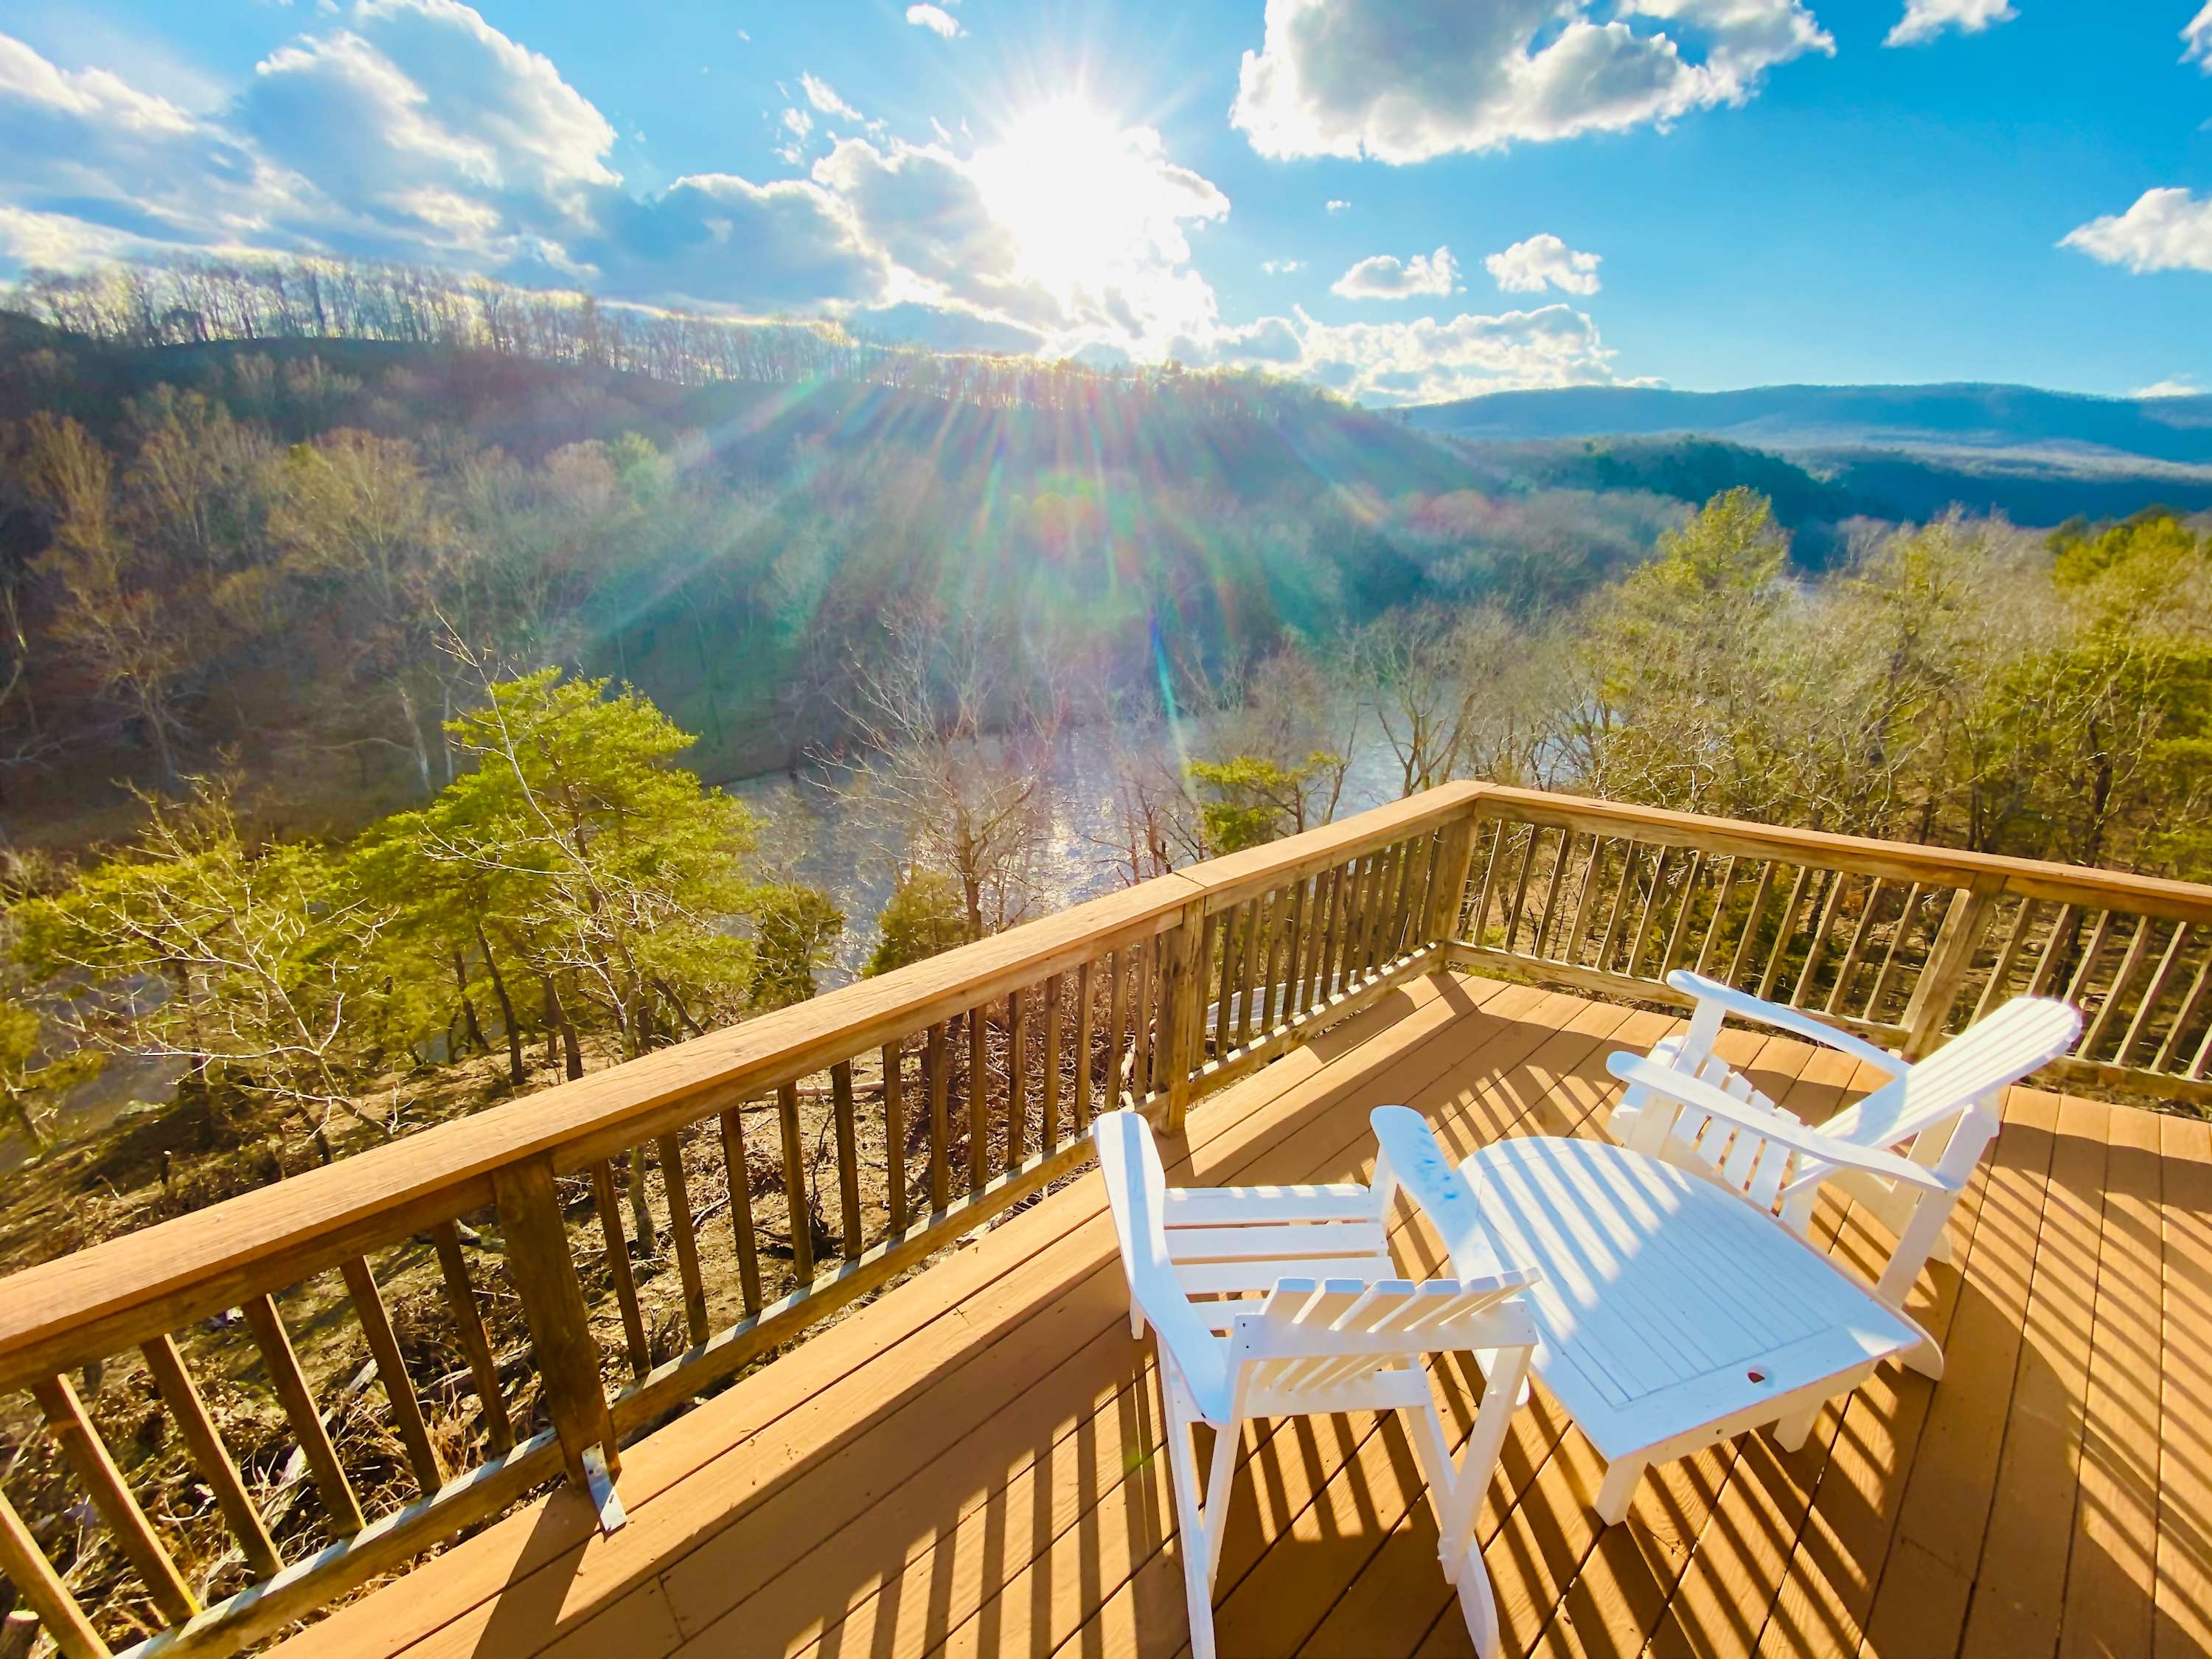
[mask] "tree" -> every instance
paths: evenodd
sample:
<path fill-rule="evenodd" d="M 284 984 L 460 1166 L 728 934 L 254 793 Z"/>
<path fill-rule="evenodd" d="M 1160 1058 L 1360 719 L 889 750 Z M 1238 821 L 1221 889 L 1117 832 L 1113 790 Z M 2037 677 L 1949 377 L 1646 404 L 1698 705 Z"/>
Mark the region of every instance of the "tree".
<path fill-rule="evenodd" d="M 910 866 L 902 870 L 890 898 L 878 915 L 879 939 L 864 971 L 870 977 L 924 960 L 965 942 L 965 908 L 958 884 L 941 872 Z"/>
<path fill-rule="evenodd" d="M 1209 854 L 1219 856 L 1270 842 L 1304 829 L 1308 793 L 1315 780 L 1337 766 L 1339 757 L 1316 752 L 1300 766 L 1288 769 L 1261 757 L 1242 754 L 1224 762 L 1193 761 L 1188 769 L 1192 780 L 1208 793 L 1200 808 Z"/>
<path fill-rule="evenodd" d="M 831 963 L 847 919 L 827 894 L 817 888 L 793 882 L 763 889 L 753 898 L 752 911 L 756 963 L 750 999 L 756 1006 L 775 1008 L 808 1000 L 817 993 L 817 975 Z"/>
<path fill-rule="evenodd" d="M 50 1057 L 44 1049 L 41 1019 L 34 1009 L 19 1001 L 0 999 L 0 1111 L 13 1120 L 34 1152 L 43 1152 L 48 1144 L 37 1105 L 98 1074 L 106 1057 L 100 1051 L 85 1047 Z"/>
<path fill-rule="evenodd" d="M 959 886 L 968 939 L 979 939 L 1022 919 L 1037 894 L 1038 868 L 1054 824 L 1051 764 L 1060 710 L 1054 690 L 987 631 L 982 617 L 971 611 L 953 623 L 937 614 L 887 626 L 884 651 L 854 665 L 854 690 L 848 714 L 864 750 L 844 798 L 907 844 L 915 860 L 951 877 Z"/>
<path fill-rule="evenodd" d="M 349 884 L 338 861 L 308 843 L 257 841 L 245 830 L 226 780 L 197 778 L 182 802 L 143 796 L 149 820 L 133 845 L 83 870 L 59 892 L 17 905 L 21 960 L 35 981 L 65 981 L 88 988 L 57 1020 L 79 1042 L 106 1054 L 184 1062 L 184 1093 L 204 1097 L 219 1127 L 266 1103 L 307 1129 L 323 1129 L 334 1112 L 371 1121 L 353 1103 L 374 1055 L 376 948 L 388 916 Z"/>

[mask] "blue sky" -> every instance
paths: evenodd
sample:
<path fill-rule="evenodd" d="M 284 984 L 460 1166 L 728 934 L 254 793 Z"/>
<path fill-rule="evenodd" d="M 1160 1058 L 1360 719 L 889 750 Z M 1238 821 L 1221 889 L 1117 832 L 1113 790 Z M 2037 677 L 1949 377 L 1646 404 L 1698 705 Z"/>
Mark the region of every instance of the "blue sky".
<path fill-rule="evenodd" d="M 821 315 L 939 343 L 1267 367 L 1382 404 L 1528 385 L 1650 380 L 1698 389 L 1787 381 L 2008 380 L 2100 392 L 2212 386 L 2212 3 L 2196 0 L 1316 0 L 731 3 L 259 0 L 16 0 L 0 21 L 0 272 L 180 249 L 392 255 L 727 315 Z"/>

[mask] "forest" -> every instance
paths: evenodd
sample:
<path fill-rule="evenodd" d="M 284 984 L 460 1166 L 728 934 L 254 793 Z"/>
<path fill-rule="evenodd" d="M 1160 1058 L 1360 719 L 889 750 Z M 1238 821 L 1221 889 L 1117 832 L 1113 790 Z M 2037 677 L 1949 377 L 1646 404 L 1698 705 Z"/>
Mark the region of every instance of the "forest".
<path fill-rule="evenodd" d="M 873 971 L 1016 923 L 1078 887 L 1135 880 L 1319 823 L 1388 793 L 1483 776 L 1750 818 L 2188 876 L 2212 875 L 2212 526 L 2163 510 L 2033 530 L 1957 512 L 1916 526 L 1846 515 L 1815 477 L 1758 452 L 1693 441 L 1551 457 L 1458 443 L 1261 380 L 974 360 L 931 366 L 812 327 L 708 328 L 386 269 L 175 267 L 30 283 L 0 353 L 0 817 L 6 833 L 8 1000 L 0 1011 L 0 1097 L 20 1150 L 70 1139 L 66 1102 L 106 1065 L 109 1093 L 154 1088 L 166 1126 L 117 1178 L 143 1198 L 80 1218 L 90 1237 L 147 1203 L 171 1213 L 280 1170 L 813 994 L 854 928 Z M 796 877 L 795 837 L 887 872 L 880 915 Z M 774 823 L 717 787 L 764 767 L 799 767 L 824 811 Z M 42 1255 L 78 1242 L 66 1229 L 12 1243 Z"/>

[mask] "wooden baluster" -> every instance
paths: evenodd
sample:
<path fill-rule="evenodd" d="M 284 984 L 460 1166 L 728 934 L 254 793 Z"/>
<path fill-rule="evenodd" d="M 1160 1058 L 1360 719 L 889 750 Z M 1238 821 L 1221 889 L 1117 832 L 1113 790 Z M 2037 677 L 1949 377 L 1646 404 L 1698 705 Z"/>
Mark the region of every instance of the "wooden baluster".
<path fill-rule="evenodd" d="M 1504 848 L 1507 840 L 1508 825 L 1504 818 L 1492 819 L 1493 830 L 1484 859 L 1483 875 L 1475 902 L 1468 918 L 1468 942 L 1479 946 L 1487 944 L 1486 933 L 1491 901 Z"/>
<path fill-rule="evenodd" d="M 1556 914 L 1558 903 L 1580 836 L 1571 830 L 1563 829 L 1560 833 L 1559 843 L 1553 860 L 1532 947 L 1532 954 L 1540 960 L 1545 958 Z"/>
<path fill-rule="evenodd" d="M 1344 941 L 1349 928 L 1351 907 L 1356 896 L 1356 863 L 1351 861 L 1335 867 L 1331 873 L 1331 902 L 1328 936 L 1324 941 L 1318 1001 L 1326 1001 L 1336 996 L 1342 988 Z"/>
<path fill-rule="evenodd" d="M 2140 915 L 2120 965 L 2075 1052 L 2083 1059 L 2091 1059 L 2124 1004 L 2126 991 L 2148 955 L 2152 935 L 2151 918 Z"/>
<path fill-rule="evenodd" d="M 477 1390 L 483 1428 L 492 1454 L 499 1456 L 512 1449 L 514 1442 L 497 1364 L 477 1304 L 456 1224 L 447 1220 L 433 1228 L 433 1237 L 441 1267 L 443 1291 Z"/>
<path fill-rule="evenodd" d="M 1072 1108 L 1074 1133 L 1080 1135 L 1088 1132 L 1092 1115 L 1095 1011 L 1094 962 L 1087 960 L 1078 965 L 1076 989 L 1075 1063 Z"/>
<path fill-rule="evenodd" d="M 864 1250 L 865 1230 L 860 1188 L 858 1133 L 852 1069 L 850 1060 L 839 1060 L 831 1068 L 834 1133 L 836 1146 L 842 1257 L 848 1261 L 858 1260 Z"/>
<path fill-rule="evenodd" d="M 939 1022 L 929 1027 L 924 1054 L 925 1079 L 927 1089 L 931 1153 L 930 1174 L 932 1208 L 935 1212 L 945 1211 L 951 1201 L 949 1095 L 950 1048 L 946 1022 Z"/>
<path fill-rule="evenodd" d="M 1109 994 L 1109 1015 L 1106 1035 L 1105 1091 L 1102 1110 L 1119 1109 L 1122 1104 L 1124 1036 L 1127 1014 L 1127 980 L 1124 950 L 1117 949 L 1108 956 Z"/>
<path fill-rule="evenodd" d="M 1318 875 L 1300 884 L 1294 906 L 1296 912 L 1293 943 L 1286 966 L 1287 1016 L 1293 1018 L 1304 1016 L 1314 1006 L 1311 989 L 1313 966 L 1325 918 L 1325 877 Z"/>
<path fill-rule="evenodd" d="M 1655 918 L 1661 914 L 1661 900 L 1665 889 L 1665 878 L 1675 849 L 1662 846 L 1658 850 L 1652 872 L 1651 881 L 1629 943 L 1629 951 L 1625 970 L 1627 976 L 1634 978 L 1650 936 Z"/>
<path fill-rule="evenodd" d="M 1333 867 L 1316 875 L 1309 940 L 1301 983 L 1303 1008 L 1309 1012 L 1319 1007 L 1327 999 L 1329 939 L 1339 891 L 1338 871 Z"/>
<path fill-rule="evenodd" d="M 1510 952 L 1516 949 L 1519 927 L 1536 848 L 1544 832 L 1541 827 L 1531 824 L 1523 844 L 1507 913 L 1503 947 Z"/>
<path fill-rule="evenodd" d="M 806 1177 L 806 1164 L 797 1081 L 793 1079 L 777 1085 L 776 1100 L 787 1223 L 797 1288 L 804 1291 L 811 1282 L 816 1267 L 812 1235 L 812 1213 Z"/>
<path fill-rule="evenodd" d="M 968 1164 L 969 1190 L 971 1194 L 980 1192 L 988 1181 L 989 1094 L 988 1023 L 988 1011 L 980 1006 L 967 1013 L 968 1058 Z"/>
<path fill-rule="evenodd" d="M 1790 950 L 1805 895 L 1814 872 L 1810 866 L 1801 866 L 1793 881 L 1776 939 L 1769 953 L 1755 993 L 1761 1000 L 1770 1000 Z"/>
<path fill-rule="evenodd" d="M 550 1156 L 542 1156 L 493 1170 L 494 1192 L 507 1252 L 507 1267 L 529 1327 L 541 1385 L 571 1484 L 593 1504 L 603 1531 L 623 1525 L 623 1510 L 611 1485 L 621 1467 L 619 1449 L 600 1376 L 600 1349 L 590 1329 L 589 1317 L 570 1251 Z"/>
<path fill-rule="evenodd" d="M 198 1471 L 211 1489 L 248 1565 L 260 1579 L 273 1577 L 283 1570 L 282 1559 L 183 1361 L 179 1349 L 171 1335 L 163 1333 L 141 1347 L 156 1388 Z"/>
<path fill-rule="evenodd" d="M 1137 943 L 1133 948 L 1133 977 L 1131 1018 L 1131 1091 L 1133 1102 L 1141 1106 L 1152 1091 L 1154 1052 L 1153 1011 L 1158 937 L 1154 936 Z"/>
<path fill-rule="evenodd" d="M 2021 958 L 2039 902 L 2031 898 L 2021 899 L 1996 963 L 1979 998 L 1972 1018 L 1976 1022 L 1992 1011 L 2004 994 Z"/>
<path fill-rule="evenodd" d="M 1611 972 L 1621 922 L 1630 893 L 1638 884 L 1642 856 L 1638 844 L 1632 840 L 1625 844 L 1622 872 L 1615 890 L 1605 931 L 1594 966 L 1601 972 Z"/>
<path fill-rule="evenodd" d="M 1825 954 L 1826 939 L 1831 930 L 1845 881 L 1844 873 L 1839 871 L 1829 873 L 1827 889 L 1821 902 L 1807 954 L 1791 995 L 1790 1006 L 1802 1008 Z"/>
<path fill-rule="evenodd" d="M 428 1432 L 428 1427 L 374 1274 L 365 1259 L 355 1257 L 341 1262 L 341 1271 L 374 1360 L 403 1444 L 423 1496 L 430 1496 L 443 1485 L 446 1474 Z"/>
<path fill-rule="evenodd" d="M 1393 910 L 1385 959 L 1394 963 L 1408 951 L 1407 932 L 1414 915 L 1425 913 L 1426 896 L 1433 879 L 1440 847 L 1435 836 L 1425 836 L 1407 846 L 1404 861 L 1405 872 Z"/>
<path fill-rule="evenodd" d="M 2050 994 L 2063 961 L 2063 952 L 2078 923 L 2080 911 L 2077 906 L 2069 903 L 2062 905 L 2053 920 L 2035 973 L 2031 981 L 2029 995 L 2043 996 Z"/>
<path fill-rule="evenodd" d="M 1863 960 L 1865 945 L 1887 883 L 1877 878 L 1871 883 L 1863 902 L 1860 914 L 1822 1011 L 1830 1015 L 1837 1014 L 1845 1005 L 1849 987 Z"/>
<path fill-rule="evenodd" d="M 200 1611 L 200 1603 L 170 1558 L 87 1414 L 72 1383 L 58 1375 L 32 1383 L 32 1391 L 52 1431 L 125 1556 L 131 1561 L 165 1617 L 179 1625 Z"/>
<path fill-rule="evenodd" d="M 2088 941 L 2070 978 L 2063 1000 L 2080 1008 L 2113 929 L 2114 914 L 2109 908 L 2100 911 Z"/>
<path fill-rule="evenodd" d="M 906 1144 L 902 1043 L 895 1040 L 882 1048 L 886 1152 L 888 1230 L 893 1237 L 902 1234 L 909 1224 L 906 1163 Z"/>
<path fill-rule="evenodd" d="M 0 1573 L 21 1595 L 67 1659 L 112 1659 L 112 1652 L 38 1545 L 35 1538 L 3 1493 L 0 1495 Z"/>
<path fill-rule="evenodd" d="M 2113 1056 L 2114 1063 L 2124 1065 L 2148 1030 L 2156 1006 L 2163 1000 L 2179 967 L 2191 927 L 2186 921 L 2176 921 L 2160 963 Z M 2150 923 L 2146 916 L 2142 924 L 2147 933 Z"/>
<path fill-rule="evenodd" d="M 1355 915 L 1357 929 L 1350 947 L 1347 981 L 1353 985 L 1364 983 L 1369 973 L 1384 892 L 1389 879 L 1391 849 L 1385 848 L 1365 860 Z"/>
<path fill-rule="evenodd" d="M 1044 1030 L 1042 1097 L 1041 1106 L 1042 1151 L 1056 1151 L 1061 1143 L 1059 1128 L 1059 1110 L 1063 1088 L 1061 1072 L 1063 1048 L 1063 975 L 1056 972 L 1047 978 L 1042 987 L 1041 1017 Z"/>
<path fill-rule="evenodd" d="M 1167 1068 L 1165 1127 L 1170 1134 L 1180 1132 L 1187 1113 L 1194 1075 L 1203 1060 L 1203 1039 L 1200 1030 L 1205 1001 L 1206 972 L 1201 949 L 1207 934 L 1205 898 L 1201 896 L 1187 902 L 1174 929 L 1159 939 L 1162 955 L 1159 1000 L 1162 1027 L 1158 1048 L 1161 1064 Z"/>
<path fill-rule="evenodd" d="M 1370 897 L 1368 921 L 1363 935 L 1362 962 L 1363 976 L 1371 976 L 1380 969 L 1386 934 L 1396 893 L 1401 884 L 1405 850 L 1401 843 L 1385 848 L 1378 857 L 1378 878 Z"/>
<path fill-rule="evenodd" d="M 1423 944 L 1446 944 L 1458 938 L 1461 908 L 1464 905 L 1477 826 L 1471 814 L 1463 814 L 1449 821 L 1440 836 L 1436 878 L 1430 893 L 1424 928 Z"/>
<path fill-rule="evenodd" d="M 1606 841 L 1593 832 L 1570 926 L 1556 959 L 1572 965 L 1581 965 L 1582 951 L 1587 939 L 1588 906 L 1594 892 L 1601 890 L 1606 879 Z"/>
<path fill-rule="evenodd" d="M 1726 860 L 1711 910 L 1709 914 L 1693 971 L 1702 976 L 1707 975 L 1714 946 L 1720 936 L 1728 904 L 1737 878 L 1741 860 L 1732 855 Z"/>
<path fill-rule="evenodd" d="M 705 1344 L 709 1334 L 708 1310 L 684 1162 L 682 1132 L 673 1131 L 659 1137 L 657 1142 L 674 1247 L 677 1255 L 689 1334 L 694 1346 Z"/>
<path fill-rule="evenodd" d="M 1294 1018 L 1300 1011 L 1294 980 L 1297 976 L 1306 924 L 1307 884 L 1301 880 L 1291 885 L 1286 924 L 1281 941 L 1279 974 L 1271 969 L 1269 1025 L 1272 1030 Z"/>
<path fill-rule="evenodd" d="M 1019 1167 L 1025 1157 L 1027 1105 L 1028 1026 L 1024 993 L 1018 989 L 1008 994 L 1006 1004 L 1006 1028 L 1008 1032 L 1006 1137 L 1003 1168 L 1009 1172 Z"/>
<path fill-rule="evenodd" d="M 1364 895 L 1371 877 L 1372 859 L 1361 855 L 1347 861 L 1345 870 L 1345 889 L 1340 936 L 1334 955 L 1334 978 L 1336 994 L 1343 994 L 1354 986 L 1358 975 L 1358 940 L 1364 918 Z"/>
<path fill-rule="evenodd" d="M 265 1372 L 306 1457 L 323 1503 L 331 1532 L 339 1538 L 349 1538 L 366 1524 L 356 1495 L 331 1442 L 273 1300 L 264 1293 L 246 1298 L 240 1305 L 262 1358 Z"/>
<path fill-rule="evenodd" d="M 1704 874 L 1706 856 L 1703 849 L 1694 850 L 1690 866 L 1682 882 L 1682 896 L 1662 961 L 1655 978 L 1663 984 L 1680 959 L 1694 913 L 1698 888 Z"/>
<path fill-rule="evenodd" d="M 2185 1030 L 2205 995 L 2209 985 L 2212 985 L 2212 952 L 2208 952 L 2195 973 L 2190 988 L 2151 1063 L 2151 1070 L 2165 1073 L 2182 1044 Z M 2207 1035 L 2212 1036 L 2212 1022 L 2208 1022 Z"/>
<path fill-rule="evenodd" d="M 1267 921 L 1265 896 L 1257 896 L 1244 904 L 1245 924 L 1242 929 L 1237 976 L 1240 1046 L 1249 1046 L 1264 1029 L 1263 1022 L 1255 1018 L 1255 991 L 1260 975 Z"/>
<path fill-rule="evenodd" d="M 1917 882 L 1909 887 L 1902 908 L 1884 952 L 1883 960 L 1863 1014 L 1868 1020 L 1879 1022 L 1889 989 L 1900 965 L 1902 947 L 1909 936 L 1927 888 Z"/>
<path fill-rule="evenodd" d="M 738 1263 L 743 1304 L 747 1316 L 757 1316 L 763 1303 L 752 1206 L 752 1181 L 745 1149 L 741 1108 L 732 1107 L 719 1114 L 718 1123 L 726 1171 L 734 1241 Z"/>
<path fill-rule="evenodd" d="M 2192 1079 L 2201 1079 L 2205 1075 L 2208 1061 L 2212 1061 L 2212 1023 L 2209 1023 L 2206 1030 L 2186 1075 Z"/>
<path fill-rule="evenodd" d="M 1772 886 L 1776 866 L 1774 860 L 1767 860 L 1763 863 L 1749 902 L 1742 928 L 1726 981 L 1729 985 L 1741 988 L 1756 939 L 1765 904 Z"/>
<path fill-rule="evenodd" d="M 1955 891 L 1908 1006 L 1904 1023 L 1908 1030 L 1902 1052 L 1909 1061 L 1929 1053 L 1942 1035 L 1959 992 L 1995 912 L 1996 898 L 1993 893 L 1963 887 Z"/>
<path fill-rule="evenodd" d="M 625 1335 L 626 1349 L 634 1376 L 643 1376 L 652 1367 L 651 1345 L 643 1320 L 613 1169 L 609 1160 L 600 1160 L 593 1165 L 591 1172 L 595 1207 L 604 1240 L 606 1263 L 617 1300 Z"/>

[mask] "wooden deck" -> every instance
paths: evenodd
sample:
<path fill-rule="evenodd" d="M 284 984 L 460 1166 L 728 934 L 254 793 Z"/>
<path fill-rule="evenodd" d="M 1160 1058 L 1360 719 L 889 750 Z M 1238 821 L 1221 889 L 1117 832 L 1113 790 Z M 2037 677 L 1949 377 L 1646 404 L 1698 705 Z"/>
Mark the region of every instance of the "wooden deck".
<path fill-rule="evenodd" d="M 2020 1089 L 1995 1150 L 1952 1223 L 1959 1263 L 1923 1277 L 1917 1314 L 1945 1340 L 1950 1376 L 1940 1388 L 1888 1367 L 1789 1455 L 1753 1435 L 1647 1480 L 1627 1523 L 1602 1532 L 1577 1497 L 1592 1454 L 1539 1393 L 1516 1420 L 1480 1532 L 1512 1652 L 2180 1656 L 2212 1650 L 2212 1152 L 2203 1122 Z M 1188 1648 L 1149 1345 L 1135 1345 L 1096 1177 L 1038 1203 L 624 1454 L 629 1527 L 609 1539 L 564 1491 L 295 1637 L 288 1656 L 497 1656 L 1172 1654 Z M 1461 1152 L 1504 1133 L 1594 1132 L 1611 1094 L 1604 1054 L 1656 1040 L 1669 1018 L 1496 981 L 1425 979 L 1194 1109 L 1175 1182 L 1287 1182 L 1363 1176 L 1372 1104 L 1413 1104 Z M 1395 1427 L 1353 1419 L 1291 1425 L 1245 1449 L 1216 1596 L 1218 1632 L 1225 1655 L 1434 1656 L 1466 1650 L 1409 1448 Z M 1788 1105 L 1816 1120 L 1853 1096 L 1851 1063 L 1800 1043 L 1732 1034 L 1729 1053 Z M 1409 1267 L 1434 1270 L 1432 1246 L 1401 1207 L 1396 1246 Z M 1823 1214 L 1821 1238 L 1848 1255 L 1867 1244 L 1839 1205 Z M 1470 1419 L 1457 1376 L 1447 1387 L 1462 1434 Z"/>

